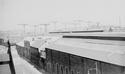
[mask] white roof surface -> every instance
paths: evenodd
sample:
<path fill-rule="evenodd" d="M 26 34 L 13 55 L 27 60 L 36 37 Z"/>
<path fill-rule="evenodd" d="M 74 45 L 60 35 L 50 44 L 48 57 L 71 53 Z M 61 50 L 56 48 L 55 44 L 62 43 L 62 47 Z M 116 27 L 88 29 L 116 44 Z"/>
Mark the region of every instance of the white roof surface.
<path fill-rule="evenodd" d="M 37 48 L 39 48 L 41 50 L 45 50 L 42 48 L 45 48 L 45 46 L 52 42 L 53 42 L 60 38 L 60 35 L 59 37 L 55 36 L 57 37 L 53 36 L 40 36 L 36 37 L 27 37 L 25 38 L 21 41 L 16 44 L 23 47 L 24 47 L 24 42 L 25 40 L 30 42 L 30 46 Z M 33 40 L 33 38 L 34 38 L 34 39 Z"/>
<path fill-rule="evenodd" d="M 19 42 L 18 41 L 17 45 L 24 47 L 24 40 L 23 40 Z"/>
<path fill-rule="evenodd" d="M 57 41 L 54 43 L 49 44 L 47 47 L 48 48 L 54 49 L 60 51 L 69 53 L 77 55 L 84 57 L 90 58 L 93 59 L 102 61 L 118 65 L 125 66 L 125 41 L 116 41 L 106 40 L 102 40 L 86 39 L 74 39 L 64 38 L 62 39 L 61 39 Z"/>
<path fill-rule="evenodd" d="M 32 40 L 31 46 L 34 47 L 41 49 L 39 50 L 44 50 L 45 46 L 52 42 L 56 41 L 56 40 L 60 38 L 58 37 L 48 37 L 44 38 L 44 37 L 41 39 L 37 39 L 33 41 Z"/>
<path fill-rule="evenodd" d="M 33 47 L 40 48 L 45 42 L 45 40 L 39 39 L 40 40 L 36 40 L 32 42 L 31 46 Z"/>

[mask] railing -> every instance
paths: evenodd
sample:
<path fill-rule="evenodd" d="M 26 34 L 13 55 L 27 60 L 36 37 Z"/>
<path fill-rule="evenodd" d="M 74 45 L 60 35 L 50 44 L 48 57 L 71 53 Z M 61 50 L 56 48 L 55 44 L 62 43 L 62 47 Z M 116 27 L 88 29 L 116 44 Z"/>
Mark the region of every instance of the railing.
<path fill-rule="evenodd" d="M 9 56 L 10 62 L 9 60 L 10 64 L 9 62 L 11 72 L 12 74 L 16 74 L 15 69 L 13 62 L 13 60 L 12 55 L 10 42 L 9 41 L 7 42 L 8 46 L 8 51 L 7 52 Z"/>

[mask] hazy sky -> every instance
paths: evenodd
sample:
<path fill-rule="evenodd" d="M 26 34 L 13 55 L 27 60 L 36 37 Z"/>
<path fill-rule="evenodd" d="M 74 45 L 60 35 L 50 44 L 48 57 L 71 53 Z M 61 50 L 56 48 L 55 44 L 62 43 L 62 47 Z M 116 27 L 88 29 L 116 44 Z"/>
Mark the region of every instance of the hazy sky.
<path fill-rule="evenodd" d="M 0 29 L 15 29 L 20 28 L 16 25 L 19 24 L 33 24 L 31 25 L 39 24 L 50 21 L 55 21 L 72 20 L 77 20 L 77 19 L 97 22 L 101 22 L 102 24 L 106 24 L 119 25 L 119 18 L 120 16 L 122 23 L 122 27 L 125 23 L 125 0 L 0 0 Z"/>

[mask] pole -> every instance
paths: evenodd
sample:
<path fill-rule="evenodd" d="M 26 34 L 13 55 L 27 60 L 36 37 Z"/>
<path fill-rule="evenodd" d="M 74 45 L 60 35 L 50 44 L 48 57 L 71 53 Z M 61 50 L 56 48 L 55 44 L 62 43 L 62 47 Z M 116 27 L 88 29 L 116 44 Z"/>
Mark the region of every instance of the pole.
<path fill-rule="evenodd" d="M 7 43 L 8 45 L 8 52 L 7 52 L 9 55 L 10 62 L 9 63 L 11 71 L 12 74 L 16 74 L 15 69 L 13 62 L 12 54 L 11 49 L 11 45 L 9 41 L 9 39 Z"/>

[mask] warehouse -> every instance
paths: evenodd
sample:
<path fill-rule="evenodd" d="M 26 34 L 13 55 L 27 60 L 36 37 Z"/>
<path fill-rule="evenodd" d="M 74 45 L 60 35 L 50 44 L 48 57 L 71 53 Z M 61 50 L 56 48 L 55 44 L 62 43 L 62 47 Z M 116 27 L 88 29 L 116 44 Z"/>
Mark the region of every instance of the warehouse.
<path fill-rule="evenodd" d="M 106 39 L 108 40 L 94 39 L 74 38 L 70 37 L 72 38 L 67 37 L 69 38 L 63 37 L 65 38 L 60 39 L 53 43 L 49 44 L 46 48 L 46 58 L 47 66 L 46 71 L 50 74 L 124 74 L 125 72 L 125 59 L 124 61 L 125 53 L 124 49 L 125 47 L 125 42 L 120 40 L 112 40 Z"/>

